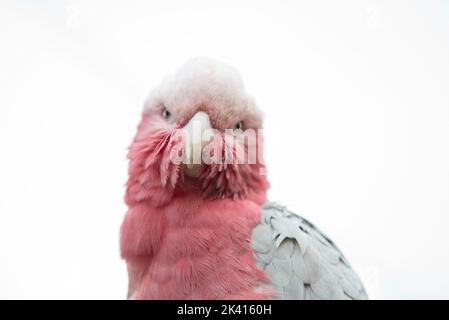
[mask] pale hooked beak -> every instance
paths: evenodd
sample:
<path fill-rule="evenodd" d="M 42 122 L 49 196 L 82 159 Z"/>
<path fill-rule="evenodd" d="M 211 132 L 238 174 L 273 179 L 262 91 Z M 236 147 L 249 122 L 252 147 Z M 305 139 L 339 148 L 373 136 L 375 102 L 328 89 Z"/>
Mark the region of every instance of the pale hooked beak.
<path fill-rule="evenodd" d="M 184 132 L 184 151 L 183 162 L 185 166 L 184 168 L 184 172 L 187 176 L 194 177 L 198 176 L 202 161 L 202 150 L 204 146 L 208 141 L 205 131 L 212 129 L 208 114 L 201 111 L 196 113 L 182 129 Z"/>

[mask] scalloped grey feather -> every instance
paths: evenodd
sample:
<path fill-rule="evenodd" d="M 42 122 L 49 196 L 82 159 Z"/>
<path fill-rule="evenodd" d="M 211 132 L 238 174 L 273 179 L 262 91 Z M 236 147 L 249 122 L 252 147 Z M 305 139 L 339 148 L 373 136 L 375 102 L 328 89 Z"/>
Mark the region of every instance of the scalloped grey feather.
<path fill-rule="evenodd" d="M 333 242 L 312 224 L 300 216 L 273 202 L 268 202 L 262 208 L 262 214 L 261 223 L 254 228 L 252 235 L 252 244 L 258 264 L 267 274 L 276 293 L 276 299 L 297 299 L 304 300 L 324 299 L 359 300 L 368 298 L 362 283 L 341 252 Z"/>

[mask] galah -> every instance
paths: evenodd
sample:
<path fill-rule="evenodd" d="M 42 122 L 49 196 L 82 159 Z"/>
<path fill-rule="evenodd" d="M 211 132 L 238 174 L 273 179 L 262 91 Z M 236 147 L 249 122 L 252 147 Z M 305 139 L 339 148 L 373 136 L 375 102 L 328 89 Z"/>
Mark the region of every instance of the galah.
<path fill-rule="evenodd" d="M 246 91 L 240 76 L 234 68 L 224 63 L 206 58 L 193 58 L 168 77 L 151 92 L 145 104 L 136 134 L 129 148 L 129 165 L 125 199 L 128 209 L 122 225 L 120 238 L 121 256 L 126 260 L 129 280 L 128 299 L 366 299 L 367 295 L 360 280 L 342 253 L 332 241 L 310 222 L 277 203 L 267 201 L 266 191 L 269 185 L 262 156 L 262 116 L 253 99 Z"/>

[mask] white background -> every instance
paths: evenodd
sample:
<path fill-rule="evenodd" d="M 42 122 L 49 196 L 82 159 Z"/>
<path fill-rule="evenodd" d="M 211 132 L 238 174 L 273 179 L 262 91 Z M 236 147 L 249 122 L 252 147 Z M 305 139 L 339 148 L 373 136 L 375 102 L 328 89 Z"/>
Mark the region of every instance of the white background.
<path fill-rule="evenodd" d="M 266 130 L 266 156 L 271 184 L 270 198 L 284 204 L 308 217 L 336 241 L 363 279 L 372 298 L 449 298 L 449 1 L 173 1 L 137 1 L 15 0 L 0 3 L 0 298 L 125 298 L 127 282 L 125 263 L 119 259 L 118 232 L 126 208 L 122 201 L 126 178 L 126 149 L 134 133 L 146 94 L 161 78 L 192 56 L 211 56 L 231 63 L 240 71 L 250 91 L 264 110 Z"/>

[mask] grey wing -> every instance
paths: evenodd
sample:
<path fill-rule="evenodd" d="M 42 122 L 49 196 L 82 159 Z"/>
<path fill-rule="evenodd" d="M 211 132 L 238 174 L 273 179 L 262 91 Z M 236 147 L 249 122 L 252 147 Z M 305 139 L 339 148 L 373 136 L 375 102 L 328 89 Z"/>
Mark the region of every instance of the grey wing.
<path fill-rule="evenodd" d="M 265 271 L 270 279 L 279 299 L 368 299 L 367 295 L 360 280 L 336 245 L 318 229 L 308 221 L 298 215 L 275 203 L 269 202 L 262 207 L 262 218 L 260 223 L 254 228 L 252 236 L 252 246 L 255 252 L 258 265 Z"/>

